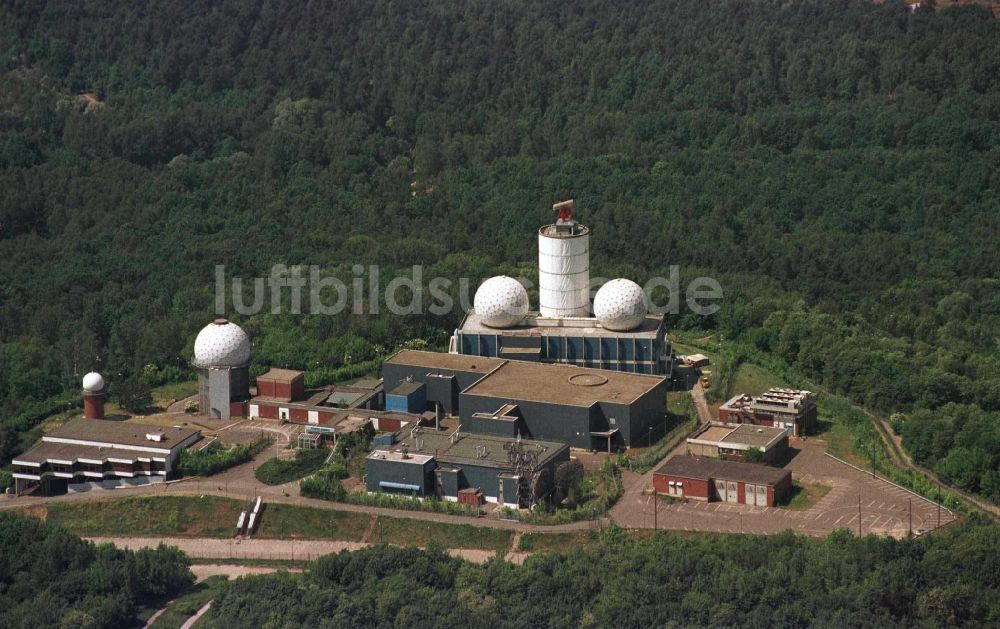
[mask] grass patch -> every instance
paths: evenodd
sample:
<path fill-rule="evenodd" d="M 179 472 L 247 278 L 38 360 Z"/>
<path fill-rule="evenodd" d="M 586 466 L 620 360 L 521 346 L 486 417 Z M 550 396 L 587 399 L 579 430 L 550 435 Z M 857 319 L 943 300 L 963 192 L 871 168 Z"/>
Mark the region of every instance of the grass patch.
<path fill-rule="evenodd" d="M 513 533 L 509 530 L 473 526 L 468 524 L 454 524 L 379 516 L 371 538 L 371 542 L 381 542 L 396 545 L 425 547 L 433 541 L 449 548 L 490 550 L 504 553 L 509 548 Z"/>
<path fill-rule="evenodd" d="M 284 460 L 273 458 L 266 461 L 256 469 L 255 476 L 259 481 L 268 485 L 278 485 L 290 482 L 304 477 L 321 467 L 330 451 L 324 448 L 302 449 L 297 451 L 294 459 Z"/>
<path fill-rule="evenodd" d="M 210 600 L 214 599 L 228 585 L 228 578 L 223 575 L 217 575 L 208 578 L 201 582 L 196 584 L 187 592 L 173 601 L 152 625 L 152 629 L 174 629 L 181 626 L 203 606 Z"/>
<path fill-rule="evenodd" d="M 73 503 L 56 503 L 47 507 L 46 521 L 57 524 L 80 536 L 179 536 L 228 537 L 232 535 L 242 504 L 236 500 L 212 496 L 163 496 L 129 498 L 117 500 Z"/>
<path fill-rule="evenodd" d="M 825 496 L 831 489 L 830 487 L 823 485 L 805 483 L 798 481 L 793 481 L 787 508 L 791 510 L 806 510 L 810 508 Z"/>
<path fill-rule="evenodd" d="M 259 526 L 254 536 L 262 538 L 328 539 L 342 541 L 361 541 L 370 518 L 367 514 L 327 509 L 321 509 L 276 503 L 265 503 Z"/>
<path fill-rule="evenodd" d="M 524 552 L 546 552 L 567 553 L 595 539 L 594 535 L 590 532 L 575 532 L 571 533 L 526 533 L 520 537 L 517 550 Z"/>
<path fill-rule="evenodd" d="M 151 393 L 155 406 L 165 408 L 176 401 L 190 397 L 196 394 L 198 390 L 198 384 L 196 380 L 188 380 L 188 381 L 166 384 L 152 389 Z"/>

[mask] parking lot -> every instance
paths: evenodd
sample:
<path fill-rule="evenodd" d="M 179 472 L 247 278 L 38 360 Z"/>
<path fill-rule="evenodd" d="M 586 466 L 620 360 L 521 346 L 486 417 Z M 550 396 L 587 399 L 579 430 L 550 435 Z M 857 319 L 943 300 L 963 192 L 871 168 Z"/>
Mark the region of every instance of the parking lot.
<path fill-rule="evenodd" d="M 792 471 L 794 481 L 829 487 L 830 491 L 808 509 L 795 510 L 784 507 L 759 507 L 738 504 L 689 500 L 671 503 L 655 502 L 652 495 L 629 490 L 612 512 L 612 519 L 620 525 L 638 528 L 649 528 L 655 526 L 667 529 L 774 534 L 788 529 L 808 535 L 824 535 L 836 529 L 845 528 L 854 532 L 865 534 L 872 533 L 902 537 L 909 531 L 912 514 L 912 531 L 917 534 L 934 528 L 954 520 L 953 514 L 929 501 L 826 455 L 824 441 L 817 439 L 809 439 L 796 442 L 797 455 L 785 466 Z M 651 474 L 637 480 L 645 489 L 651 481 Z"/>
<path fill-rule="evenodd" d="M 219 433 L 220 440 L 229 443 L 245 443 L 264 435 L 269 435 L 277 439 L 277 450 L 281 459 L 294 457 L 294 449 L 299 434 L 303 432 L 304 426 L 296 424 L 282 424 L 275 420 L 255 419 L 241 421 L 226 428 Z"/>

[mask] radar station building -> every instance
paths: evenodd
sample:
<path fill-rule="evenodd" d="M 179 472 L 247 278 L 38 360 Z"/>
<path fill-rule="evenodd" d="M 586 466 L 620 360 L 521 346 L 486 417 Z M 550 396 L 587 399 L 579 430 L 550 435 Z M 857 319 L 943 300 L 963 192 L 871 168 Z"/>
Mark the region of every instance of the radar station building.
<path fill-rule="evenodd" d="M 203 328 L 196 338 L 192 365 L 198 374 L 198 396 L 200 413 L 214 419 L 226 419 L 246 416 L 246 403 L 250 397 L 249 383 L 250 341 L 243 328 L 221 317 Z"/>
<path fill-rule="evenodd" d="M 524 439 L 510 439 L 455 431 L 450 434 L 418 427 L 401 433 L 399 443 L 390 448 L 376 448 L 368 455 L 366 463 L 366 482 L 368 492 L 395 493 L 418 497 L 436 496 L 442 499 L 476 505 L 484 501 L 514 508 L 530 507 L 547 496 L 552 489 L 556 465 L 569 460 L 569 449 L 564 444 Z"/>
<path fill-rule="evenodd" d="M 665 416 L 667 381 L 663 377 L 557 365 L 411 350 L 403 350 L 389 358 L 383 365 L 383 378 L 386 390 L 391 392 L 406 382 L 408 391 L 422 389 L 422 398 L 428 408 L 459 416 L 463 431 L 509 439 L 524 438 L 560 442 L 576 448 L 604 451 L 620 450 L 642 442 L 652 429 L 661 427 Z"/>
<path fill-rule="evenodd" d="M 594 297 L 593 314 L 590 305 L 589 229 L 572 218 L 573 200 L 554 204 L 555 223 L 543 226 L 538 233 L 539 311 L 530 312 L 527 292 L 515 279 L 504 276 L 490 278 L 477 289 L 473 308 L 454 332 L 449 351 L 458 354 L 535 362 L 569 364 L 577 366 L 671 377 L 673 362 L 671 345 L 667 339 L 665 317 L 648 314 L 647 300 L 642 288 L 631 280 L 619 278 L 604 284 Z"/>

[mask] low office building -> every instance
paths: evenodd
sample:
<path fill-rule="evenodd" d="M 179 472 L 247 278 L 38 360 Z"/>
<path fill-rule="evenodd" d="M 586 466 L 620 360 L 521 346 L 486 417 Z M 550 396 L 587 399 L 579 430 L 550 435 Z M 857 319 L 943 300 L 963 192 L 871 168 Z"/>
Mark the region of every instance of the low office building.
<path fill-rule="evenodd" d="M 783 463 L 788 454 L 788 436 L 785 430 L 778 428 L 758 426 L 747 424 L 725 424 L 713 422 L 704 426 L 687 439 L 687 451 L 693 455 L 730 460 L 741 461 L 746 459 L 761 460 L 773 465 Z M 752 450 L 760 453 L 759 458 L 747 454 Z"/>
<path fill-rule="evenodd" d="M 734 396 L 719 408 L 719 421 L 725 423 L 744 423 L 762 426 L 769 426 L 783 429 L 790 435 L 797 437 L 812 433 L 816 430 L 817 416 L 817 396 L 809 391 L 776 388 L 772 388 L 757 397 L 744 394 Z"/>
<path fill-rule="evenodd" d="M 563 444 L 522 439 L 507 439 L 491 436 L 454 432 L 450 433 L 418 428 L 402 431 L 397 437 L 397 443 L 389 447 L 377 447 L 368 455 L 366 469 L 366 485 L 369 492 L 398 493 L 420 497 L 436 496 L 445 500 L 471 502 L 466 496 L 479 495 L 472 502 L 482 499 L 514 508 L 529 507 L 546 497 L 552 489 L 556 465 L 569 460 L 569 449 Z"/>
<path fill-rule="evenodd" d="M 677 455 L 668 460 L 654 472 L 653 484 L 656 492 L 665 495 L 707 501 L 719 501 L 760 506 L 774 506 L 786 500 L 791 489 L 792 478 L 790 471 L 760 465 L 697 457 L 688 455 Z"/>
<path fill-rule="evenodd" d="M 304 372 L 295 370 L 273 368 L 257 378 L 257 395 L 249 400 L 247 417 L 282 420 L 315 425 L 329 425 L 339 417 L 338 410 L 349 409 L 363 409 L 368 410 L 380 408 L 383 398 L 383 389 L 380 381 L 360 381 L 350 386 L 335 386 L 309 390 L 304 387 Z"/>
<path fill-rule="evenodd" d="M 405 383 L 425 385 L 426 406 L 459 414 L 463 431 L 512 439 L 518 437 L 560 442 L 576 448 L 607 451 L 626 448 L 647 438 L 651 430 L 660 427 L 664 419 L 668 383 L 664 377 L 584 368 L 419 351 L 402 351 L 390 358 L 382 369 L 387 388 Z"/>
<path fill-rule="evenodd" d="M 200 439 L 200 432 L 193 429 L 94 419 L 74 419 L 42 437 L 42 441 L 12 461 L 17 494 L 37 484 L 45 494 L 113 487 L 126 484 L 135 485 L 162 481 L 174 475 L 180 452 Z"/>

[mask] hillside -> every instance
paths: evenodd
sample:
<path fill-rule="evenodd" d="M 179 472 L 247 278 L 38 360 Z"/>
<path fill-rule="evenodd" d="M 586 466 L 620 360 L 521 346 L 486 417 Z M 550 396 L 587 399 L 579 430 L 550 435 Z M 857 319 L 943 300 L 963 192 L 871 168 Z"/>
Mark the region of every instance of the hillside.
<path fill-rule="evenodd" d="M 0 308 L 0 462 L 22 448 L 37 417 L 58 408 L 90 368 L 155 384 L 186 378 L 193 334 L 214 315 L 215 266 L 224 264 L 226 277 L 267 277 L 273 264 L 314 265 L 350 283 L 355 265 L 379 264 L 383 282 L 422 264 L 424 277 L 478 278 L 498 272 L 529 274 L 534 234 L 553 201 L 575 196 L 581 219 L 594 227 L 593 274 L 647 279 L 681 264 L 683 278 L 711 274 L 727 291 L 721 312 L 705 319 L 683 311 L 670 322 L 678 328 L 711 330 L 786 362 L 790 368 L 894 420 L 912 456 L 962 488 L 1000 500 L 1000 290 L 1000 23 L 982 6 L 910 13 L 902 3 L 737 1 L 585 2 L 562 6 L 523 3 L 345 2 L 317 4 L 170 1 L 151 3 L 14 2 L 0 8 Z M 460 314 L 396 317 L 383 310 L 377 315 L 236 315 L 254 339 L 255 370 L 267 365 L 305 368 L 320 375 L 376 357 L 413 338 L 441 347 Z"/>

